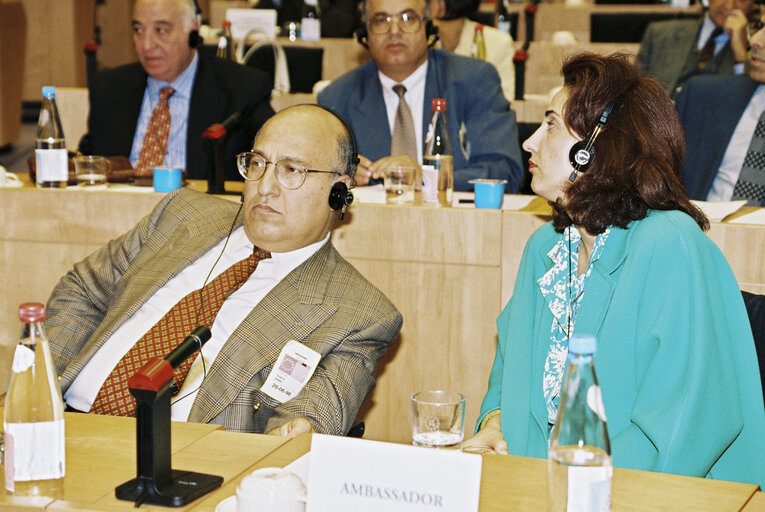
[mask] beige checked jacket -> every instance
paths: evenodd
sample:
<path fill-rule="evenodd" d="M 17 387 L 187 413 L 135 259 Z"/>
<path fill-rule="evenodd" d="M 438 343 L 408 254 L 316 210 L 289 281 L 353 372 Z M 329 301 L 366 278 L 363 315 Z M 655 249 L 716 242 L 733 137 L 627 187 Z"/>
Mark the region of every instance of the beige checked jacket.
<path fill-rule="evenodd" d="M 373 389 L 376 363 L 399 333 L 403 318 L 387 298 L 344 260 L 329 242 L 287 276 L 254 309 L 235 330 L 211 366 L 190 411 L 189 421 L 217 423 L 232 431 L 266 432 L 296 417 L 306 416 L 320 433 L 343 434 L 350 428 L 366 395 Z M 62 391 L 66 390 L 103 343 L 161 287 L 226 236 L 239 205 L 226 200 L 182 189 L 169 195 L 129 232 L 112 241 L 79 263 L 57 284 L 48 303 L 48 314 L 45 325 Z M 260 391 L 282 347 L 293 338 L 321 354 L 321 362 L 309 382 L 297 396 L 282 405 Z"/>

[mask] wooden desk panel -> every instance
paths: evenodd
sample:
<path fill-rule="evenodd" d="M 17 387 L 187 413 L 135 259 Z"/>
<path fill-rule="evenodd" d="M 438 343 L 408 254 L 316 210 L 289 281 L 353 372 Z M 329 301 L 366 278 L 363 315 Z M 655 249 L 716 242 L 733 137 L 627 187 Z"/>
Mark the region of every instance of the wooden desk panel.
<path fill-rule="evenodd" d="M 462 391 L 467 397 L 466 430 L 472 430 L 484 394 L 496 344 L 496 318 L 511 296 L 522 251 L 529 236 L 548 219 L 546 202 L 535 199 L 524 212 L 353 204 L 344 222 L 337 226 L 332 238 L 339 251 L 394 302 L 405 317 L 401 335 L 379 366 L 377 384 L 360 414 L 367 424 L 367 438 L 409 443 L 409 396 L 417 390 L 440 387 Z M 0 225 L 5 226 L 0 235 L 0 272 L 4 292 L 0 298 L 0 327 L 6 334 L 0 345 L 13 346 L 18 331 L 17 308 L 22 301 L 45 301 L 58 280 L 77 261 L 112 238 L 121 235 L 152 209 L 162 195 L 152 193 L 66 190 L 0 189 Z M 756 256 L 765 252 L 765 226 L 714 223 L 709 235 L 727 257 L 742 289 L 765 294 L 765 262 Z M 204 184 L 193 182 L 192 187 L 204 189 Z"/>

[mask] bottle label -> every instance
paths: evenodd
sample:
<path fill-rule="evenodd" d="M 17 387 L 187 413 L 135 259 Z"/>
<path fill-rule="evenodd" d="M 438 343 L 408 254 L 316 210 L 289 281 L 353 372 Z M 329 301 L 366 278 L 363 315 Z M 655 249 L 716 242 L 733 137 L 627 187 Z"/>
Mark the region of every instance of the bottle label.
<path fill-rule="evenodd" d="M 64 419 L 54 421 L 27 423 L 4 423 L 5 437 L 6 462 L 5 466 L 6 474 L 6 488 L 12 491 L 13 481 L 49 480 L 65 477 L 65 426 Z"/>
<path fill-rule="evenodd" d="M 423 182 L 422 187 L 422 202 L 433 203 L 438 202 L 438 170 L 432 165 L 422 165 L 422 178 Z"/>
<path fill-rule="evenodd" d="M 609 512 L 611 500 L 611 482 L 613 470 L 611 466 L 606 467 L 600 466 L 569 466 L 568 471 L 567 512 Z"/>
<path fill-rule="evenodd" d="M 68 170 L 67 149 L 35 149 L 36 165 L 36 181 L 39 183 L 54 181 L 68 181 Z"/>
<path fill-rule="evenodd" d="M 12 373 L 22 373 L 28 370 L 35 362 L 35 352 L 28 347 L 18 343 L 15 350 L 12 366 Z"/>

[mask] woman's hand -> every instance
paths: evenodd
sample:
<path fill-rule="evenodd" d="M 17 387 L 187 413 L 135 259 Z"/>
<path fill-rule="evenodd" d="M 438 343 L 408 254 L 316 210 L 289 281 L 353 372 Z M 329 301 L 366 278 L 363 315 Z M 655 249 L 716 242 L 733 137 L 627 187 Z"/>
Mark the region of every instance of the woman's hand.
<path fill-rule="evenodd" d="M 463 443 L 462 448 L 463 452 L 482 453 L 494 453 L 508 455 L 508 446 L 502 434 L 500 424 L 500 416 L 496 415 L 490 419 L 482 429 L 474 436 Z"/>

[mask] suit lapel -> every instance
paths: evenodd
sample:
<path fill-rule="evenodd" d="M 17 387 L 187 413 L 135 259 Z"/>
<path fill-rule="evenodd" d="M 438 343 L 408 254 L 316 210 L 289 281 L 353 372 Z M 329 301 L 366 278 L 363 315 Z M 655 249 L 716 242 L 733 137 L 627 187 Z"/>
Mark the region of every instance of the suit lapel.
<path fill-rule="evenodd" d="M 283 346 L 290 340 L 302 342 L 336 311 L 336 306 L 325 301 L 325 297 L 330 278 L 337 263 L 334 252 L 329 241 L 311 257 L 285 277 L 251 312 L 227 340 L 213 363 L 190 412 L 189 421 L 208 422 L 220 414 L 253 378 L 265 368 L 275 362 Z M 324 355 L 331 348 L 316 340 L 306 346 Z M 255 385 L 263 385 L 264 380 Z"/>
<path fill-rule="evenodd" d="M 186 169 L 190 175 L 200 178 L 206 177 L 207 162 L 204 142 L 201 136 L 205 129 L 214 123 L 223 121 L 226 114 L 226 106 L 229 99 L 224 95 L 218 93 L 222 88 L 216 85 L 217 78 L 207 58 L 203 56 L 201 52 L 197 52 L 198 58 L 198 64 L 191 95 L 187 131 L 187 146 Z"/>
<path fill-rule="evenodd" d="M 120 117 L 121 121 L 112 124 L 112 128 L 116 130 L 114 136 L 114 140 L 118 141 L 121 146 L 119 149 L 119 154 L 130 155 L 145 92 L 148 76 L 139 63 L 135 65 L 139 70 L 125 74 L 125 80 L 129 82 L 123 89 L 123 96 L 120 103 L 122 108 Z"/>
<path fill-rule="evenodd" d="M 358 129 L 354 132 L 359 139 L 359 147 L 380 148 L 383 152 L 379 154 L 368 154 L 364 156 L 374 161 L 390 154 L 391 138 L 391 129 L 387 122 L 388 117 L 383 96 L 382 86 L 377 75 L 377 68 L 372 64 L 363 78 L 360 101 L 357 108 L 357 114 L 361 121 L 359 125 L 364 129 Z M 372 122 L 372 120 L 386 120 L 386 122 Z"/>

